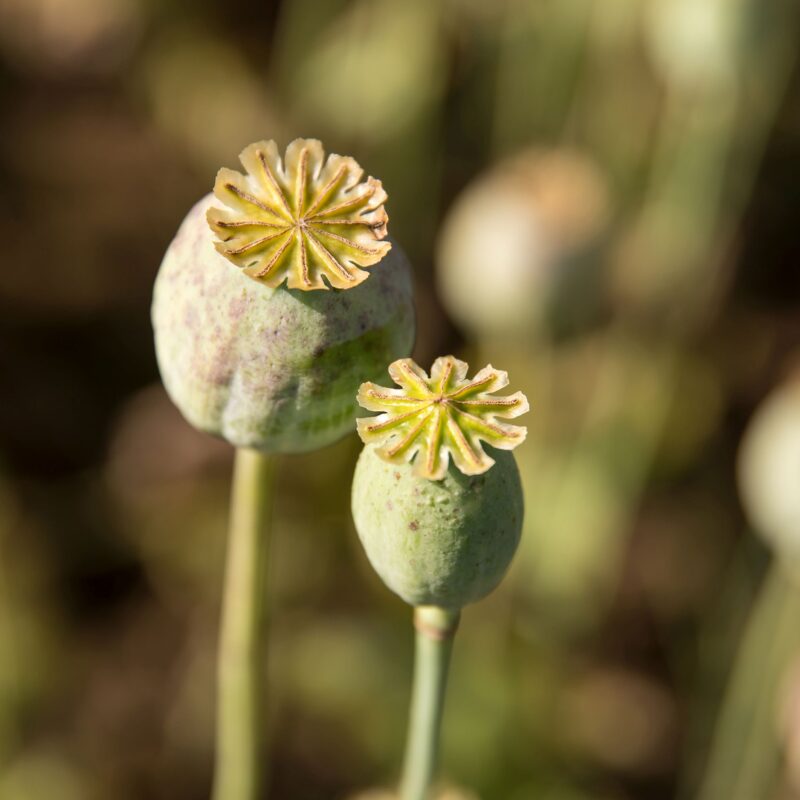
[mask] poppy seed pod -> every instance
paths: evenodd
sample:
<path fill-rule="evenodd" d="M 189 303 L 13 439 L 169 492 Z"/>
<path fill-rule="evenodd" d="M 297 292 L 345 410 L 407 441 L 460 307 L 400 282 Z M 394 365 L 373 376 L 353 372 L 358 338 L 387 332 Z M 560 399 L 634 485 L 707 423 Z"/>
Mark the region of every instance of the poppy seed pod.
<path fill-rule="evenodd" d="M 384 415 L 359 420 L 359 434 L 368 443 L 358 460 L 353 481 L 352 511 L 357 531 L 372 566 L 390 589 L 411 605 L 458 609 L 489 594 L 502 579 L 518 546 L 523 520 L 523 495 L 516 462 L 509 450 L 525 439 L 525 428 L 498 422 L 494 417 L 515 417 L 528 409 L 527 401 L 520 393 L 500 398 L 491 393 L 507 384 L 506 374 L 486 366 L 471 380 L 466 379 L 467 365 L 451 357 L 437 359 L 429 376 L 408 358 L 391 364 L 390 373 L 401 389 L 387 389 L 366 383 L 359 394 L 360 402 L 372 410 L 384 410 Z M 483 451 L 482 441 L 498 448 L 491 457 Z"/>
<path fill-rule="evenodd" d="M 372 566 L 387 586 L 409 604 L 459 609 L 488 595 L 504 576 L 518 547 L 523 518 L 523 495 L 516 462 L 512 454 L 499 451 L 493 468 L 484 474 L 467 477 L 451 463 L 442 481 L 432 481 L 416 475 L 410 465 L 393 465 L 380 458 L 373 445 L 364 448 L 357 464 L 353 481 L 352 511 L 357 531 Z"/>
<path fill-rule="evenodd" d="M 746 16 L 743 5 L 725 0 L 709 0 L 699 3 L 694 0 L 650 0 L 645 9 L 644 26 L 645 40 L 654 64 L 664 80 L 676 88 L 693 92 L 729 88 L 737 75 L 737 63 L 745 43 L 743 22 Z"/>
<path fill-rule="evenodd" d="M 596 256 L 606 234 L 609 216 L 609 200 L 606 182 L 594 162 L 582 153 L 565 150 L 528 150 L 501 162 L 467 186 L 454 203 L 442 227 L 437 256 L 439 291 L 449 314 L 474 337 L 515 338 L 545 326 L 569 326 L 594 313 L 590 288 L 600 279 Z"/>
<path fill-rule="evenodd" d="M 772 392 L 757 410 L 747 429 L 739 452 L 738 465 L 739 490 L 748 518 L 756 530 L 779 555 L 795 565 L 800 559 L 800 494 L 797 490 L 797 475 L 800 468 L 800 377 L 796 376 Z"/>
<path fill-rule="evenodd" d="M 167 392 L 189 422 L 199 429 L 221 436 L 234 445 L 272 452 L 305 452 L 331 443 L 353 429 L 357 408 L 353 395 L 365 374 L 378 376 L 390 360 L 409 353 L 415 335 L 410 266 L 397 245 L 384 240 L 386 217 L 381 204 L 386 197 L 377 181 L 358 182 L 362 172 L 352 160 L 333 155 L 323 164 L 319 142 L 299 139 L 288 148 L 283 167 L 272 143 L 257 143 L 243 152 L 243 164 L 262 173 L 242 176 L 229 170 L 220 171 L 214 195 L 207 195 L 189 212 L 163 259 L 155 285 L 152 314 L 158 363 Z M 327 286 L 353 286 L 347 291 L 331 289 Z"/>

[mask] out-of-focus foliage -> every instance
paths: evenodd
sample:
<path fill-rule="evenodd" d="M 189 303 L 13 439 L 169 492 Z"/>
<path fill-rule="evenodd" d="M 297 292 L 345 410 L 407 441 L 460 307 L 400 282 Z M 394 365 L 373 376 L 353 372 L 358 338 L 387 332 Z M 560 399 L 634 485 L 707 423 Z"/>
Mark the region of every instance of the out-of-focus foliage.
<path fill-rule="evenodd" d="M 351 154 L 388 189 L 389 230 L 414 261 L 419 328 L 415 359 L 424 364 L 445 353 L 502 367 L 531 400 L 528 440 L 517 451 L 528 506 L 522 547 L 502 588 L 465 612 L 457 643 L 444 728 L 443 767 L 451 798 L 529 800 L 765 800 L 800 797 L 796 564 L 791 546 L 800 456 L 790 435 L 762 442 L 747 467 L 746 518 L 736 488 L 736 459 L 745 426 L 763 399 L 793 371 L 800 343 L 797 214 L 800 156 L 799 8 L 794 0 L 524 0 L 193 2 L 130 0 L 0 0 L 0 229 L 4 252 L 0 295 L 0 800 L 206 798 L 212 761 L 214 659 L 231 455 L 229 447 L 189 429 L 158 384 L 149 319 L 151 288 L 160 258 L 187 210 L 251 140 L 319 137 L 329 151 Z M 360 443 L 352 436 L 322 452 L 282 460 L 275 508 L 269 696 L 273 711 L 271 797 L 341 799 L 393 784 L 404 740 L 412 641 L 407 609 L 380 585 L 360 550 L 349 517 L 349 484 Z"/>

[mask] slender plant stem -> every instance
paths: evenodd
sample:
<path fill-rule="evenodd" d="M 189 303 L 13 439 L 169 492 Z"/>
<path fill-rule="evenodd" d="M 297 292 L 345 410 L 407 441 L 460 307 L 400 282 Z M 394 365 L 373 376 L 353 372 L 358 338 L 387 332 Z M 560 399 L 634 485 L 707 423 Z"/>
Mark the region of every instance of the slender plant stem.
<path fill-rule="evenodd" d="M 268 525 L 271 508 L 273 465 L 271 457 L 254 450 L 240 448 L 236 450 L 233 478 L 228 547 L 223 598 L 218 660 L 216 757 L 213 796 L 214 800 L 258 800 L 263 782 L 262 752 L 264 719 L 261 687 L 264 676 L 265 651 L 263 637 L 264 596 L 268 550 Z"/>
<path fill-rule="evenodd" d="M 414 610 L 414 624 L 416 629 L 414 673 L 409 726 L 400 792 L 400 800 L 427 800 L 431 783 L 435 774 L 438 751 L 439 734 L 442 716 L 448 671 L 454 636 L 461 612 L 430 606 L 419 606 Z"/>
<path fill-rule="evenodd" d="M 747 626 L 720 715 L 714 742 L 703 783 L 697 796 L 702 800 L 748 800 L 772 796 L 780 760 L 780 745 L 776 718 L 781 682 L 800 642 L 797 620 L 800 613 L 800 589 L 797 576 L 777 561 L 771 568 Z"/>

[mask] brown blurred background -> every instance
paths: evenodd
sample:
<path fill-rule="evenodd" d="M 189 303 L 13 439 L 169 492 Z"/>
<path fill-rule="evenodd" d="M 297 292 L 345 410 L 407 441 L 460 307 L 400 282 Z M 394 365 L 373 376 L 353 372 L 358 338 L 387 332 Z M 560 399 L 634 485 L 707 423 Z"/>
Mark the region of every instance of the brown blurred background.
<path fill-rule="evenodd" d="M 154 0 L 0 0 L 0 800 L 199 800 L 208 796 L 212 754 L 214 657 L 231 449 L 189 428 L 159 386 L 149 319 L 150 292 L 161 256 L 185 213 L 251 140 L 320 137 L 329 151 L 351 154 L 389 190 L 390 229 L 414 263 L 419 320 L 416 358 L 423 366 L 444 352 L 504 368 L 532 400 L 528 441 L 519 451 L 528 514 L 523 545 L 507 581 L 490 599 L 466 611 L 456 650 L 444 729 L 443 772 L 487 800 L 763 800 L 800 797 L 800 674 L 792 667 L 800 625 L 800 604 L 792 589 L 764 582 L 784 562 L 746 520 L 736 483 L 736 456 L 745 426 L 762 399 L 794 371 L 800 354 L 800 82 L 796 65 L 800 11 L 795 0 L 289 0 L 267 3 Z M 404 734 L 412 647 L 408 610 L 371 574 L 350 526 L 349 477 L 360 445 L 354 436 L 322 452 L 281 460 L 273 552 L 270 674 L 272 798 L 298 800 L 338 798 L 396 777 Z"/>

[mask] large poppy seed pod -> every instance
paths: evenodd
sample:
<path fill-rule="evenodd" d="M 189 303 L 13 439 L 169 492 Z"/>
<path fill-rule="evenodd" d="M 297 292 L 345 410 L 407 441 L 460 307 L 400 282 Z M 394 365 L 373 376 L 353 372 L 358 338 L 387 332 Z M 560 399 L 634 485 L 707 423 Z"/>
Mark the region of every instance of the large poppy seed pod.
<path fill-rule="evenodd" d="M 446 219 L 438 245 L 437 272 L 439 288 L 447 310 L 462 327 L 476 336 L 505 337 L 521 335 L 551 322 L 588 314 L 593 298 L 592 283 L 601 280 L 595 255 L 607 229 L 609 203 L 606 183 L 592 160 L 577 152 L 565 150 L 527 150 L 512 158 L 503 161 L 469 185 L 455 202 Z"/>
<path fill-rule="evenodd" d="M 796 563 L 800 557 L 800 492 L 797 487 L 800 474 L 800 379 L 795 378 L 774 391 L 761 405 L 747 428 L 739 454 L 738 465 L 739 488 L 744 507 L 752 525 L 779 554 Z"/>
<path fill-rule="evenodd" d="M 520 394 L 498 398 L 491 393 L 508 384 L 506 374 L 487 366 L 471 380 L 466 379 L 467 365 L 451 357 L 437 359 L 429 376 L 408 358 L 391 364 L 390 373 L 401 388 L 391 390 L 365 383 L 359 394 L 360 403 L 371 410 L 384 410 L 383 415 L 359 420 L 359 432 L 366 445 L 355 469 L 352 497 L 352 511 L 356 529 L 370 562 L 389 588 L 410 604 L 458 609 L 487 595 L 502 579 L 518 546 L 523 520 L 523 494 L 514 455 L 505 451 L 524 441 L 526 429 L 496 421 L 496 417 L 515 417 L 528 409 L 527 400 Z M 483 449 L 483 441 L 497 448 L 492 459 Z"/>
<path fill-rule="evenodd" d="M 152 309 L 157 358 L 167 392 L 189 422 L 199 429 L 221 436 L 234 445 L 272 452 L 304 452 L 329 444 L 353 429 L 357 406 L 353 398 L 364 375 L 378 376 L 390 360 L 409 353 L 413 343 L 414 321 L 410 267 L 400 249 L 384 241 L 386 213 L 374 203 L 385 198 L 378 182 L 353 183 L 362 174 L 353 161 L 333 155 L 323 166 L 316 141 L 299 140 L 290 145 L 284 170 L 271 142 L 248 147 L 242 160 L 263 174 L 246 178 L 221 170 L 216 186 L 217 198 L 209 194 L 190 211 L 166 253 L 156 281 Z M 298 291 L 325 287 L 325 280 L 333 286 L 353 285 L 349 291 Z M 234 208 L 220 210 L 219 195 Z M 327 213 L 325 225 L 316 217 Z M 360 268 L 376 264 L 368 273 Z"/>

